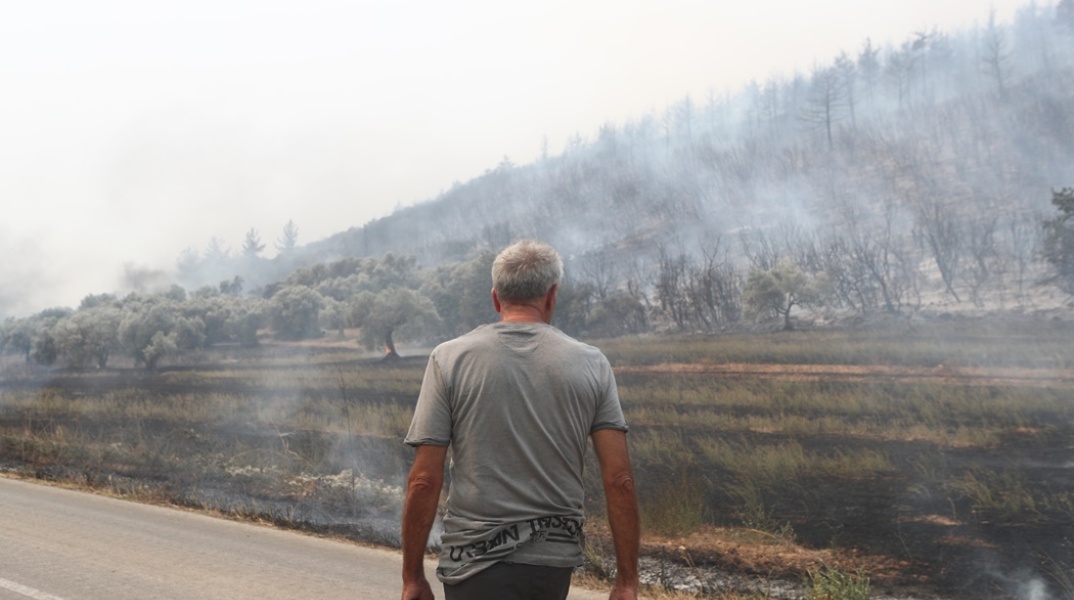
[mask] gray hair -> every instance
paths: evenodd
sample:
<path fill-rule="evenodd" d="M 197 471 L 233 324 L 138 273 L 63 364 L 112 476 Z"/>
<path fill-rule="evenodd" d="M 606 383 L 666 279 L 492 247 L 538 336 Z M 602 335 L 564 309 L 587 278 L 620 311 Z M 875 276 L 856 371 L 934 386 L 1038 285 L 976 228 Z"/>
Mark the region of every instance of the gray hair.
<path fill-rule="evenodd" d="M 493 263 L 491 271 L 494 289 L 501 301 L 516 302 L 532 301 L 543 297 L 555 285 L 559 283 L 563 273 L 563 262 L 556 250 L 547 244 L 532 240 L 522 240 L 507 247 L 498 254 Z"/>

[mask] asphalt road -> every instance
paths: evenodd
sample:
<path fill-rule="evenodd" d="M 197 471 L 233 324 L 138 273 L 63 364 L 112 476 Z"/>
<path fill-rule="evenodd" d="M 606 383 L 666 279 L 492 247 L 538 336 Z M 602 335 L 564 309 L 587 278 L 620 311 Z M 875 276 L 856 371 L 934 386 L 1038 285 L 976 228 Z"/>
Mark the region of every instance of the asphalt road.
<path fill-rule="evenodd" d="M 0 477 L 0 600 L 169 600 L 396 599 L 400 592 L 400 554 L 248 523 L 241 523 L 180 510 L 147 505 Z M 607 597 L 603 594 L 575 588 L 571 600 L 593 600 Z M 426 566 L 438 598 L 443 597 L 429 561 Z"/>

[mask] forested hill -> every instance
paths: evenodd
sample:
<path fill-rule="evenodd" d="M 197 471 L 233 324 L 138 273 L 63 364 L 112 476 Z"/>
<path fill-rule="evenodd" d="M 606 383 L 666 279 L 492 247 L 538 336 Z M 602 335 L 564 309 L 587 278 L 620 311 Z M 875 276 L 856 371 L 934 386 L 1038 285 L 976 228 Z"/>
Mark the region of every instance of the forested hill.
<path fill-rule="evenodd" d="M 387 252 L 417 255 L 422 264 L 464 259 L 475 248 L 496 247 L 524 235 L 551 241 L 575 259 L 604 253 L 613 257 L 620 278 L 659 260 L 662 253 L 697 258 L 717 252 L 736 260 L 762 252 L 780 255 L 801 251 L 802 238 L 888 239 L 927 255 L 971 254 L 975 237 L 987 236 L 996 251 L 1018 254 L 1029 230 L 1036 230 L 1050 208 L 1051 190 L 1074 183 L 1074 4 L 1066 0 L 1058 5 L 1028 4 L 1011 24 L 992 22 L 971 31 L 922 31 L 895 45 L 881 47 L 870 42 L 806 73 L 772 78 L 736 93 L 683 99 L 662 112 L 621 124 L 604 124 L 592 136 L 578 136 L 559 154 L 544 156 L 532 164 L 516 165 L 509 160 L 433 199 L 306 247 L 323 261 L 343 256 L 377 256 Z"/>
<path fill-rule="evenodd" d="M 258 255 L 264 247 L 252 229 L 239 257 L 231 256 L 218 245 L 180 257 L 177 285 L 116 296 L 91 294 L 75 309 L 55 309 L 0 324 L 0 351 L 46 364 L 105 367 L 115 351 L 150 369 L 180 353 L 226 343 L 254 346 L 267 336 L 293 341 L 358 328 L 364 344 L 394 349 L 394 340 L 435 343 L 495 318 L 487 298 L 491 251 L 524 236 L 555 243 L 566 259 L 567 271 L 557 302 L 556 324 L 571 334 L 598 337 L 656 331 L 712 332 L 752 326 L 794 328 L 802 318 L 829 321 L 888 315 L 1002 310 L 1069 317 L 1074 297 L 1074 0 L 1026 6 L 1012 23 L 994 23 L 964 32 L 922 31 L 893 46 L 868 43 L 806 73 L 757 83 L 738 93 L 683 99 L 663 111 L 626 124 L 605 124 L 590 138 L 577 137 L 561 152 L 521 166 L 506 160 L 484 174 L 435 198 L 307 246 L 297 246 L 295 223 L 288 223 L 280 254 L 271 260 Z"/>

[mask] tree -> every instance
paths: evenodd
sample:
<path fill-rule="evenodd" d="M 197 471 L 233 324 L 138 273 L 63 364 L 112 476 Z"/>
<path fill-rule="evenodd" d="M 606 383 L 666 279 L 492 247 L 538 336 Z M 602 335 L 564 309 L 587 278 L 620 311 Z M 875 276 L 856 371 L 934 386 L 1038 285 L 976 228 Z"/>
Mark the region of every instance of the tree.
<path fill-rule="evenodd" d="M 324 307 L 323 298 L 315 291 L 308 287 L 299 285 L 292 285 L 278 291 L 269 299 L 268 312 L 270 322 L 275 331 L 278 338 L 286 340 L 297 340 L 320 336 L 320 330 L 318 324 L 319 311 Z"/>
<path fill-rule="evenodd" d="M 17 352 L 24 356 L 26 362 L 36 361 L 40 364 L 52 365 L 60 355 L 56 342 L 55 331 L 57 324 L 70 315 L 71 310 L 63 308 L 54 308 L 45 310 L 27 318 L 6 321 L 0 335 L 0 350 Z"/>
<path fill-rule="evenodd" d="M 42 311 L 35 316 L 36 324 L 32 350 L 30 356 L 38 363 L 44 365 L 53 365 L 59 357 L 60 352 L 56 339 L 56 332 L 58 324 L 71 315 L 72 311 L 66 308 L 53 308 Z"/>
<path fill-rule="evenodd" d="M 55 337 L 59 352 L 71 366 L 82 367 L 91 363 L 100 369 L 105 368 L 112 352 L 119 348 L 118 330 L 123 316 L 119 307 L 113 305 L 103 304 L 80 310 L 57 324 Z"/>
<path fill-rule="evenodd" d="M 1010 54 L 1007 50 L 1007 44 L 1004 32 L 995 22 L 995 9 L 992 9 L 984 36 L 982 52 L 982 61 L 995 81 L 997 89 L 1001 96 L 1006 96 L 1005 74 L 1007 69 L 1006 64 L 1010 58 Z"/>
<path fill-rule="evenodd" d="M 344 337 L 345 329 L 348 325 L 348 308 L 346 304 L 331 297 L 324 297 L 324 308 L 320 311 L 319 318 L 322 327 L 326 330 L 337 330 L 340 338 Z"/>
<path fill-rule="evenodd" d="M 276 249 L 282 254 L 286 254 L 292 252 L 297 246 L 298 235 L 299 231 L 297 226 L 293 220 L 289 220 L 284 226 L 281 237 L 277 241 Z"/>
<path fill-rule="evenodd" d="M 206 247 L 204 254 L 205 262 L 211 265 L 217 266 L 226 263 L 230 255 L 230 250 L 225 246 L 223 241 L 214 236 L 210 240 Z"/>
<path fill-rule="evenodd" d="M 249 259 L 255 258 L 264 250 L 265 245 L 261 240 L 258 231 L 252 227 L 246 234 L 241 251 L 243 256 Z"/>
<path fill-rule="evenodd" d="M 123 316 L 119 326 L 118 335 L 120 347 L 135 360 L 136 364 L 145 364 L 144 349 L 149 345 L 155 333 L 171 331 L 174 327 L 175 316 L 178 311 L 176 303 L 159 298 L 144 298 L 140 296 L 130 295 L 124 302 Z"/>
<path fill-rule="evenodd" d="M 158 330 L 152 337 L 149 344 L 142 351 L 142 355 L 147 371 L 155 371 L 160 359 L 165 357 L 177 355 L 179 349 L 177 340 L 178 336 L 175 332 L 166 334 Z"/>
<path fill-rule="evenodd" d="M 16 352 L 22 355 L 26 363 L 30 363 L 30 355 L 33 345 L 34 325 L 29 318 L 20 319 L 8 318 L 0 332 L 0 351 L 10 353 Z"/>
<path fill-rule="evenodd" d="M 218 285 L 219 293 L 224 295 L 235 296 L 241 295 L 244 285 L 244 281 L 242 277 L 236 275 L 233 279 L 221 281 Z"/>
<path fill-rule="evenodd" d="M 229 325 L 233 337 L 238 340 L 241 346 L 248 348 L 259 345 L 258 332 L 265 320 L 266 302 L 258 298 L 247 298 L 239 305 L 233 313 Z"/>
<path fill-rule="evenodd" d="M 946 289 L 957 302 L 962 302 L 955 289 L 955 283 L 960 275 L 961 264 L 964 252 L 964 237 L 955 211 L 945 205 L 944 200 L 937 198 L 926 198 L 920 200 L 917 207 L 917 223 L 918 233 L 928 246 Z"/>
<path fill-rule="evenodd" d="M 879 48 L 874 47 L 870 39 L 867 38 L 857 58 L 857 71 L 861 77 L 869 104 L 869 108 L 874 108 L 875 90 L 881 75 L 881 65 L 879 59 Z"/>
<path fill-rule="evenodd" d="M 473 253 L 466 261 L 453 265 L 442 265 L 426 274 L 426 278 L 421 287 L 422 294 L 431 300 L 441 320 L 441 334 L 448 338 L 463 334 L 482 324 L 497 321 L 490 294 L 491 284 L 490 270 L 496 253 L 490 250 Z"/>
<path fill-rule="evenodd" d="M 856 86 L 858 74 L 858 67 L 854 60 L 844 51 L 836 58 L 834 69 L 839 77 L 839 82 L 843 92 L 851 123 L 851 128 L 856 128 L 857 124 L 856 105 Z"/>
<path fill-rule="evenodd" d="M 831 68 L 815 68 L 812 76 L 809 102 L 800 115 L 801 120 L 810 128 L 823 130 L 829 151 L 834 149 L 833 129 L 835 124 L 845 118 L 848 109 L 847 88 L 847 83 L 837 67 Z"/>
<path fill-rule="evenodd" d="M 967 267 L 968 276 L 967 280 L 970 290 L 970 299 L 976 306 L 981 306 L 980 292 L 990 280 L 1001 277 L 1003 266 L 997 250 L 996 235 L 998 218 L 994 215 L 990 215 L 977 219 L 971 219 L 963 223 L 963 231 L 970 260 Z"/>
<path fill-rule="evenodd" d="M 831 240 L 829 272 L 834 274 L 833 283 L 845 302 L 854 307 L 863 315 L 873 308 L 878 307 L 891 314 L 900 312 L 909 299 L 913 285 L 914 271 L 905 255 L 906 251 L 897 237 L 894 224 L 896 217 L 893 206 L 889 206 L 884 212 L 884 220 L 879 226 L 871 227 L 862 224 L 856 216 L 848 219 L 845 236 L 838 236 Z"/>
<path fill-rule="evenodd" d="M 198 251 L 191 247 L 187 247 L 182 251 L 177 259 L 176 264 L 178 274 L 181 279 L 186 280 L 193 279 L 201 265 L 201 260 Z"/>
<path fill-rule="evenodd" d="M 656 286 L 656 295 L 660 305 L 660 311 L 673 321 L 678 329 L 682 330 L 686 328 L 689 307 L 685 292 L 688 257 L 683 253 L 669 255 L 665 248 L 661 248 L 659 262 L 659 274 Z"/>
<path fill-rule="evenodd" d="M 748 314 L 757 318 L 775 316 L 783 318 L 783 331 L 794 330 L 791 314 L 794 306 L 806 306 L 819 304 L 823 298 L 828 280 L 822 276 L 811 276 L 803 273 L 797 265 L 784 261 L 769 270 L 756 270 L 750 273 L 744 291 L 744 302 Z"/>
<path fill-rule="evenodd" d="M 1056 285 L 1069 294 L 1074 294 L 1074 188 L 1064 188 L 1059 191 L 1053 191 L 1052 203 L 1059 213 L 1054 217 L 1043 222 L 1044 235 L 1043 257 L 1050 266 L 1052 271 L 1048 281 Z"/>
<path fill-rule="evenodd" d="M 900 113 L 909 107 L 910 89 L 916 67 L 917 55 L 913 42 L 907 41 L 902 44 L 899 50 L 892 51 L 888 56 L 885 72 L 891 83 L 897 90 L 898 104 Z"/>
<path fill-rule="evenodd" d="M 603 337 L 612 336 L 640 334 L 647 330 L 649 325 L 645 305 L 634 295 L 625 291 L 616 291 L 599 300 L 593 308 L 586 324 L 586 333 Z"/>
<path fill-rule="evenodd" d="M 366 290 L 354 296 L 349 303 L 352 322 L 361 328 L 361 342 L 371 349 L 382 343 L 385 350 L 384 359 L 399 359 L 394 340 L 397 335 L 403 338 L 416 338 L 440 321 L 433 303 L 428 298 L 410 289 L 393 286 L 378 292 Z"/>

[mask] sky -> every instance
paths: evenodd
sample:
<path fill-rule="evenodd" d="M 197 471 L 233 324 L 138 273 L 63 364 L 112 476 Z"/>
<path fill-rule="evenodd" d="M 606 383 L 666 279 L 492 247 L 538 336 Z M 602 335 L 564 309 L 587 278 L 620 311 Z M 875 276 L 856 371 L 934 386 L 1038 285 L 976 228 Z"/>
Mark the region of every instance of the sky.
<path fill-rule="evenodd" d="M 53 306 L 75 307 L 87 293 L 122 293 L 125 270 L 171 270 L 184 248 L 204 249 L 213 237 L 237 253 L 248 230 L 256 228 L 270 255 L 289 219 L 298 227 L 300 244 L 316 241 L 434 196 L 493 167 L 507 157 L 518 165 L 533 161 L 543 150 L 558 154 L 572 135 L 590 136 L 604 123 L 622 124 L 690 97 L 701 102 L 709 92 L 734 92 L 752 80 L 807 71 L 845 51 L 855 54 L 867 37 L 883 45 L 935 27 L 949 31 L 985 23 L 992 8 L 999 23 L 1009 22 L 1024 0 L 863 0 L 722 2 L 714 0 L 545 0 L 525 3 L 506 0 L 161 0 L 45 0 L 3 3 L 0 33 L 0 317 L 20 317 Z"/>

